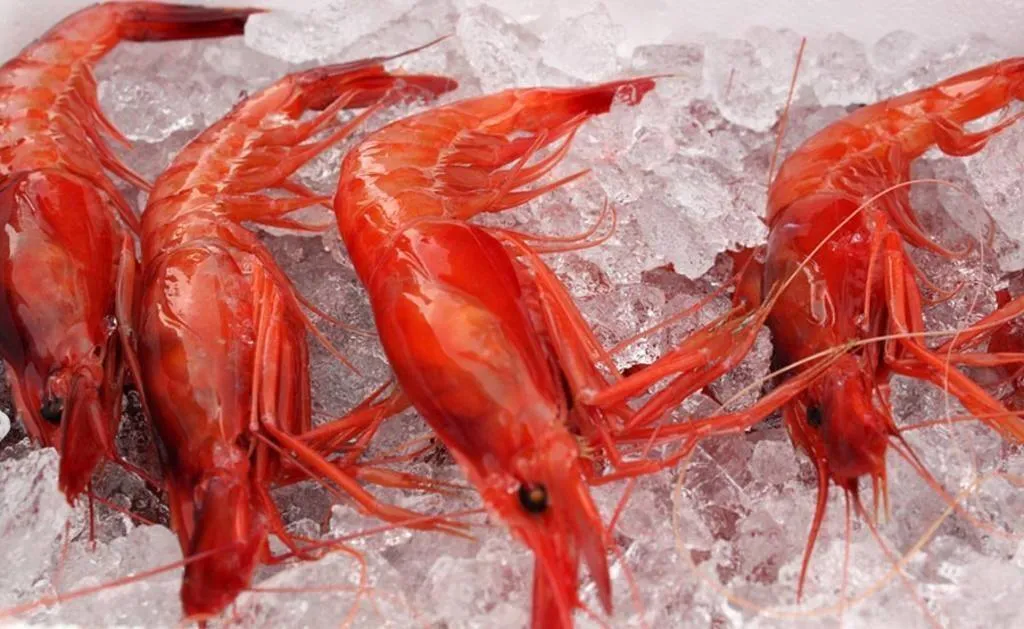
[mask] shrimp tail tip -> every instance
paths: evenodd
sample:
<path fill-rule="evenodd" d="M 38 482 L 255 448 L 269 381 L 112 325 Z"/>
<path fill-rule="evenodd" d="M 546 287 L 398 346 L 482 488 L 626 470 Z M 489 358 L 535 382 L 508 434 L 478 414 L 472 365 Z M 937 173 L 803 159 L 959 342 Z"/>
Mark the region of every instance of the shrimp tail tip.
<path fill-rule="evenodd" d="M 245 23 L 251 15 L 266 12 L 263 8 L 214 8 L 191 5 L 143 2 L 132 2 L 124 5 L 119 27 L 121 38 L 132 41 L 155 41 L 212 38 L 244 34 Z"/>
<path fill-rule="evenodd" d="M 655 88 L 657 79 L 662 78 L 661 74 L 620 80 L 596 85 L 590 88 L 583 88 L 586 93 L 608 95 L 611 99 L 602 111 L 607 111 L 611 104 L 611 100 L 620 99 L 626 104 L 632 106 L 639 104 L 647 94 Z"/>
<path fill-rule="evenodd" d="M 459 84 L 456 80 L 447 77 L 435 75 L 396 75 L 402 85 L 423 92 L 428 96 L 435 97 L 458 88 Z"/>

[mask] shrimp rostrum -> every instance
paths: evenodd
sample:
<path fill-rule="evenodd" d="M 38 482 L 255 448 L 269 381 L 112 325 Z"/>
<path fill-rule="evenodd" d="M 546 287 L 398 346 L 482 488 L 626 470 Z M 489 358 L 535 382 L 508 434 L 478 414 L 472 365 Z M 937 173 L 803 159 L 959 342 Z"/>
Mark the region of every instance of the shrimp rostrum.
<path fill-rule="evenodd" d="M 447 524 L 377 502 L 358 482 L 356 471 L 331 463 L 319 443 L 333 443 L 328 430 L 318 429 L 318 440 L 303 439 L 312 432 L 307 331 L 323 339 L 302 309 L 304 303 L 263 244 L 242 223 L 303 228 L 287 217 L 290 211 L 328 201 L 288 178 L 310 159 L 342 139 L 380 107 L 397 98 L 431 97 L 454 88 L 455 82 L 438 76 L 393 74 L 383 68 L 384 59 L 372 59 L 293 73 L 238 104 L 228 115 L 188 144 L 155 183 L 142 219 L 143 276 L 139 325 L 139 353 L 151 414 L 161 441 L 172 522 L 188 562 L 182 587 L 183 608 L 190 618 L 217 614 L 249 585 L 256 563 L 270 560 L 267 535 L 274 533 L 300 555 L 269 494 L 271 484 L 314 476 L 369 513 L 396 522 L 417 520 L 421 529 L 448 529 Z M 339 124 L 336 117 L 343 108 L 367 108 L 345 125 Z M 382 401 L 379 410 L 401 410 L 403 404 L 394 397 Z M 291 196 L 269 196 L 268 189 L 290 190 Z M 304 120 L 303 112 L 320 111 Z"/>
<path fill-rule="evenodd" d="M 100 111 L 91 67 L 122 40 L 147 41 L 240 35 L 251 9 L 220 9 L 142 2 L 94 5 L 71 15 L 0 68 L 0 341 L 0 357 L 6 363 L 17 411 L 34 441 L 61 451 L 59 486 L 70 501 L 87 488 L 94 470 L 103 458 L 116 459 L 114 440 L 120 417 L 125 362 L 131 362 L 130 333 L 135 272 L 135 248 L 131 233 L 138 230 L 138 219 L 107 174 L 107 170 L 145 190 L 150 186 L 114 155 L 103 134 L 128 144 Z"/>
<path fill-rule="evenodd" d="M 381 342 L 400 386 L 479 491 L 485 504 L 536 555 L 532 618 L 534 627 L 569 627 L 579 600 L 576 592 L 580 560 L 585 561 L 606 610 L 611 607 L 611 586 L 606 559 L 607 535 L 587 487 L 586 465 L 576 434 L 586 429 L 573 399 L 579 390 L 602 385 L 579 317 L 520 234 L 470 224 L 472 216 L 516 207 L 576 177 L 527 189 L 555 166 L 568 148 L 572 135 L 587 119 L 608 111 L 617 97 L 635 105 L 655 84 L 645 78 L 572 89 L 517 89 L 455 103 L 395 122 L 374 133 L 346 155 L 334 204 L 340 231 L 356 270 L 368 292 Z"/>

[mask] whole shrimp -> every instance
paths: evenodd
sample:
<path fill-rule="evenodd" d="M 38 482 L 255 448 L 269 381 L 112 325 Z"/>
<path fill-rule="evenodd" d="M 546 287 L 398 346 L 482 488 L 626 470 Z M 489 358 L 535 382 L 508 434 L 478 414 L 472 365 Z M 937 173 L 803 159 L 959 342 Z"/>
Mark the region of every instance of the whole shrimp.
<path fill-rule="evenodd" d="M 91 67 L 122 40 L 149 41 L 225 36 L 241 33 L 250 9 L 207 9 L 183 5 L 133 2 L 91 6 L 65 19 L 0 68 L 0 357 L 5 362 L 17 409 L 34 441 L 61 451 L 59 487 L 71 501 L 86 488 L 101 458 L 117 459 L 113 441 L 119 424 L 125 361 L 133 362 L 129 340 L 136 261 L 131 232 L 139 229 L 137 217 L 108 176 L 106 169 L 145 190 L 149 185 L 122 163 L 107 145 L 102 132 L 128 144 L 100 112 Z"/>
<path fill-rule="evenodd" d="M 476 214 L 504 210 L 521 204 L 571 180 L 576 175 L 533 189 L 521 189 L 548 173 L 565 154 L 574 131 L 590 117 L 607 112 L 618 95 L 635 105 L 655 84 L 644 78 L 573 89 L 528 89 L 510 90 L 445 106 L 394 123 L 374 133 L 346 155 L 334 204 L 340 231 L 358 275 L 368 292 L 381 342 L 401 388 L 455 458 L 488 506 L 535 555 L 532 622 L 534 627 L 569 627 L 579 602 L 576 591 L 580 559 L 585 560 L 606 611 L 611 609 L 611 587 L 606 558 L 607 535 L 587 487 L 586 465 L 570 425 L 579 411 L 572 399 L 580 389 L 601 384 L 592 368 L 590 348 L 578 342 L 580 319 L 520 235 L 467 223 Z M 538 151 L 564 137 L 562 145 L 530 165 Z"/>
<path fill-rule="evenodd" d="M 438 76 L 389 74 L 380 58 L 317 68 L 290 75 L 245 100 L 185 147 L 155 183 L 142 219 L 143 284 L 139 330 L 139 353 L 151 414 L 164 449 L 164 465 L 172 522 L 187 560 L 181 593 L 184 610 L 190 618 L 217 614 L 248 586 L 257 562 L 269 560 L 268 535 L 274 533 L 300 555 L 269 494 L 270 484 L 315 476 L 329 480 L 367 512 L 395 522 L 419 519 L 418 528 L 448 530 L 448 524 L 380 503 L 356 481 L 357 471 L 328 462 L 324 448 L 349 428 L 346 421 L 312 430 L 306 330 L 322 338 L 302 310 L 303 302 L 256 235 L 241 225 L 243 221 L 280 227 L 303 227 L 287 218 L 290 211 L 328 201 L 288 178 L 302 165 L 343 138 L 392 97 L 433 96 L 454 88 L 455 82 Z M 341 108 L 368 108 L 345 126 L 334 122 Z M 396 412 L 406 405 L 399 394 L 376 405 L 381 412 Z M 270 197 L 262 191 L 273 188 L 291 191 L 293 196 Z M 300 120 L 302 113 L 320 109 L 312 119 Z"/>
<path fill-rule="evenodd" d="M 945 348 L 929 349 L 920 333 L 925 332 L 917 270 L 904 250 L 905 243 L 948 257 L 959 255 L 932 242 L 923 232 L 909 201 L 910 162 L 935 145 L 948 155 L 965 156 L 981 150 L 990 138 L 1018 120 L 1019 115 L 1007 117 L 986 130 L 970 133 L 962 125 L 1024 98 L 1024 59 L 1009 59 L 950 78 L 932 86 L 859 109 L 805 141 L 784 163 L 770 187 L 767 220 L 770 230 L 767 245 L 735 256 L 743 272 L 734 300 L 737 308 L 714 328 L 702 331 L 700 343 L 726 349 L 721 329 L 730 342 L 741 337 L 733 352 L 711 360 L 738 361 L 761 320 L 766 321 L 772 333 L 777 366 L 787 369 L 778 388 L 746 411 L 660 429 L 662 435 L 703 435 L 745 430 L 782 404 L 785 424 L 793 442 L 810 455 L 818 475 L 818 500 L 799 579 L 799 597 L 826 506 L 830 481 L 845 491 L 860 516 L 864 514 L 858 495 L 859 479 L 866 475 L 887 505 L 885 454 L 890 446 L 934 485 L 938 486 L 901 436 L 891 415 L 888 382 L 893 373 L 926 380 L 954 395 L 973 415 L 1012 441 L 1024 442 L 1024 423 L 954 365 L 970 361 L 952 356 Z M 646 413 L 651 418 L 666 410 L 659 406 Z M 634 431 L 632 437 L 642 439 L 652 432 Z M 1013 306 L 1019 315 L 1024 301 Z"/>

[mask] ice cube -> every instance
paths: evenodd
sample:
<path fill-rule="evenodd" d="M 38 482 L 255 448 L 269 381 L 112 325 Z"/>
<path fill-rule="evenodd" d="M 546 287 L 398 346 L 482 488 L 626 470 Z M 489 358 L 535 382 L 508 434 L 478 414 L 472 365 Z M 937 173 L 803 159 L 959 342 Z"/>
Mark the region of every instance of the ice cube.
<path fill-rule="evenodd" d="M 297 12 L 275 11 L 255 15 L 249 18 L 246 25 L 245 40 L 248 46 L 260 52 L 293 63 L 330 60 L 359 40 L 376 31 L 389 22 L 400 17 L 414 7 L 416 0 L 353 0 L 348 2 L 317 3 Z"/>
<path fill-rule="evenodd" d="M 723 115 L 729 120 L 757 131 L 766 131 L 775 123 L 785 103 L 800 44 L 800 37 L 792 31 L 777 31 L 764 28 L 756 28 L 749 31 L 745 39 L 710 39 L 705 47 L 704 81 Z"/>
<path fill-rule="evenodd" d="M 878 99 L 875 81 L 864 44 L 840 33 L 832 33 L 824 38 L 811 40 L 807 43 L 808 63 L 807 74 L 804 78 L 803 84 L 811 83 L 813 91 L 821 106 L 835 105 L 868 104 Z"/>
<path fill-rule="evenodd" d="M 762 328 L 757 335 L 754 346 L 738 366 L 714 383 L 711 387 L 717 399 L 729 409 L 744 408 L 754 403 L 761 394 L 765 384 L 764 380 L 769 373 L 772 354 L 771 336 L 767 328 Z"/>
<path fill-rule="evenodd" d="M 459 13 L 451 0 L 420 0 L 408 11 L 394 17 L 359 39 L 353 41 L 336 56 L 339 60 L 351 60 L 380 55 L 389 56 L 423 46 L 442 37 L 451 37 L 455 31 Z M 446 75 L 456 79 L 460 84 L 472 82 L 474 75 L 464 64 L 465 60 L 460 53 L 458 39 L 451 38 L 389 63 L 389 67 L 400 68 L 404 71 Z M 386 120 L 395 119 L 393 115 Z"/>
<path fill-rule="evenodd" d="M 665 302 L 663 293 L 655 287 L 640 285 L 625 285 L 604 293 L 580 300 L 580 308 L 592 324 L 594 332 L 605 347 L 609 347 L 660 322 Z M 625 368 L 638 364 L 650 363 L 657 359 L 662 350 L 662 334 L 642 338 L 613 357 L 619 368 Z"/>
<path fill-rule="evenodd" d="M 111 584 L 117 580 L 181 561 L 181 552 L 177 537 L 164 526 L 138 526 L 124 536 L 105 544 L 93 545 L 85 540 L 73 543 L 57 574 L 62 592 L 73 592 L 87 588 Z M 89 626 L 115 625 L 172 626 L 180 622 L 182 615 L 180 592 L 183 569 L 178 566 L 130 583 L 117 585 L 85 596 L 70 598 L 54 610 L 54 620 Z"/>
<path fill-rule="evenodd" d="M 923 45 L 919 36 L 907 31 L 900 30 L 891 32 L 877 40 L 872 47 L 870 55 L 874 72 L 878 78 L 879 87 L 883 89 L 883 97 L 890 97 L 899 89 L 903 78 L 909 70 L 918 67 L 921 62 L 919 58 L 923 52 Z"/>
<path fill-rule="evenodd" d="M 510 3 L 505 0 L 483 0 L 480 4 L 499 10 L 510 18 L 521 24 L 527 23 L 536 20 L 552 9 L 553 4 L 545 0 L 523 0 L 519 2 Z"/>
<path fill-rule="evenodd" d="M 1024 242 L 1024 184 L 1020 175 L 1024 170 L 1024 125 L 1017 123 L 990 140 L 986 147 L 975 155 L 963 158 L 964 165 L 978 195 L 978 199 L 1001 231 L 1018 246 L 1004 252 L 998 261 L 1004 273 L 1024 269 L 1024 250 L 1018 244 Z M 974 199 L 960 196 L 958 205 L 950 208 L 951 213 L 966 205 L 973 205 Z M 946 190 L 950 195 L 955 192 Z"/>
<path fill-rule="evenodd" d="M 656 92 L 660 100 L 664 102 L 669 110 L 681 107 L 699 94 L 702 84 L 704 57 L 704 47 L 697 44 L 664 44 L 641 46 L 633 51 L 632 68 L 635 72 L 650 75 L 669 74 L 666 78 L 659 79 Z"/>
<path fill-rule="evenodd" d="M 158 142 L 181 130 L 191 130 L 197 128 L 200 123 L 187 98 L 180 95 L 169 95 L 168 91 L 173 89 L 162 83 L 142 80 L 131 84 L 108 81 L 101 82 L 99 88 L 100 101 L 104 111 L 118 118 L 120 131 L 131 140 L 141 140 L 147 142 Z M 129 121 L 118 112 L 138 111 L 140 116 L 133 121 Z"/>
<path fill-rule="evenodd" d="M 538 84 L 537 67 L 539 60 L 537 52 L 540 47 L 540 40 L 527 30 L 510 21 L 500 12 L 487 6 L 467 10 L 460 15 L 456 29 L 456 34 L 465 53 L 466 59 L 475 71 L 483 92 L 488 93 L 516 87 L 530 87 Z"/>
<path fill-rule="evenodd" d="M 761 209 L 749 206 L 735 191 L 741 189 L 723 176 L 715 163 L 708 160 L 693 160 L 677 157 L 654 171 L 663 177 L 664 189 L 650 192 L 645 206 L 636 213 L 645 239 L 662 259 L 672 264 L 677 272 L 691 278 L 697 277 L 710 269 L 717 254 L 726 249 L 738 245 L 755 245 L 763 241 L 766 231 L 760 219 Z"/>
<path fill-rule="evenodd" d="M 227 112 L 250 83 L 238 76 L 215 77 L 213 73 L 196 71 L 197 66 L 202 68 L 204 51 L 209 45 L 204 42 L 128 43 L 121 45 L 99 64 L 97 71 L 100 77 L 98 92 L 102 109 L 128 139 L 154 143 L 159 142 L 180 131 L 196 131 L 213 123 Z"/>
<path fill-rule="evenodd" d="M 65 524 L 73 517 L 73 512 L 57 485 L 58 456 L 55 450 L 48 448 L 30 451 L 24 458 L 0 461 L 0 521 L 0 561 L 5 567 L 5 575 L 0 592 L 0 606 L 7 607 L 45 595 L 49 577 L 56 566 L 56 553 L 66 534 Z"/>
<path fill-rule="evenodd" d="M 477 547 L 477 554 L 469 558 L 439 556 L 431 567 L 424 582 L 423 601 L 431 603 L 433 618 L 447 619 L 491 626 L 508 626 L 523 622 L 526 616 L 529 588 L 523 586 L 531 581 L 533 556 L 506 535 L 488 535 Z"/>
<path fill-rule="evenodd" d="M 764 440 L 757 443 L 753 452 L 750 463 L 753 476 L 763 483 L 783 485 L 790 482 L 798 476 L 799 469 L 792 445 L 784 441 Z"/>
<path fill-rule="evenodd" d="M 670 35 L 675 28 L 681 13 L 678 6 L 670 0 L 635 0 L 631 2 L 608 2 L 607 7 L 614 23 L 621 25 L 622 35 L 617 48 L 619 54 L 628 57 L 639 46 L 657 44 L 669 41 Z"/>
<path fill-rule="evenodd" d="M 615 77 L 620 65 L 615 49 L 622 36 L 621 28 L 613 24 L 607 10 L 603 4 L 599 4 L 591 11 L 563 21 L 550 32 L 546 33 L 540 48 L 540 53 L 544 63 L 573 77 L 587 81 L 607 80 Z"/>
<path fill-rule="evenodd" d="M 1010 56 L 1010 51 L 984 34 L 975 33 L 965 37 L 930 45 L 917 59 L 913 68 L 903 74 L 903 79 L 894 81 L 890 88 L 883 87 L 880 91 L 881 96 L 888 97 L 911 90 L 924 88 L 955 75 Z"/>
<path fill-rule="evenodd" d="M 423 615 L 411 603 L 403 588 L 400 570 L 391 567 L 377 551 L 360 550 L 367 572 L 353 553 L 338 548 L 317 561 L 296 563 L 260 583 L 255 591 L 241 594 L 236 605 L 236 622 L 246 626 L 297 626 L 323 627 L 347 623 L 355 627 L 378 627 L 399 628 L 417 624 Z"/>

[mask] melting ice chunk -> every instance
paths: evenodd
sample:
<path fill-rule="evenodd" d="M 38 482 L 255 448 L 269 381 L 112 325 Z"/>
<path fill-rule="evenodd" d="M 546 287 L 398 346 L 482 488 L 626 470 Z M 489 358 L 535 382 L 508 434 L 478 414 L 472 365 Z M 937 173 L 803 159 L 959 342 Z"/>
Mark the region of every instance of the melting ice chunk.
<path fill-rule="evenodd" d="M 824 38 L 808 41 L 809 65 L 807 74 L 802 77 L 804 85 L 809 81 L 820 105 L 824 106 L 835 105 L 868 104 L 877 100 L 877 92 L 874 78 L 864 44 L 840 33 L 833 33 Z"/>
<path fill-rule="evenodd" d="M 800 43 L 800 36 L 793 32 L 756 28 L 750 30 L 746 39 L 711 39 L 707 44 L 704 68 L 705 80 L 714 99 L 726 119 L 761 132 L 766 131 L 774 125 L 785 103 Z"/>
<path fill-rule="evenodd" d="M 416 0 L 352 0 L 344 2 L 317 3 L 299 12 L 275 11 L 251 16 L 246 25 L 245 41 L 253 49 L 293 63 L 300 63 L 317 60 L 324 60 L 334 56 L 361 39 L 373 33 L 414 6 Z"/>
<path fill-rule="evenodd" d="M 528 87 L 538 84 L 537 68 L 540 39 L 527 30 L 512 22 L 500 12 L 487 6 L 465 10 L 459 17 L 456 32 L 468 62 L 475 71 L 484 94 L 514 87 Z"/>
<path fill-rule="evenodd" d="M 698 277 L 710 268 L 716 255 L 727 248 L 737 245 L 756 245 L 763 241 L 767 230 L 759 218 L 758 209 L 745 206 L 736 192 L 743 187 L 724 178 L 706 161 L 677 158 L 654 170 L 663 178 L 664 188 L 649 195 L 637 215 L 645 239 L 663 259 L 673 264 L 677 272 L 688 277 Z"/>
<path fill-rule="evenodd" d="M 55 552 L 64 538 L 65 524 L 72 515 L 72 511 L 57 485 L 58 456 L 53 449 L 34 450 L 20 460 L 0 461 L 0 563 L 5 567 L 3 583 L 0 589 L 0 606 L 6 607 L 46 594 L 45 586 L 56 564 Z"/>
<path fill-rule="evenodd" d="M 704 47 L 696 44 L 664 44 L 640 46 L 633 52 L 632 67 L 634 71 L 649 75 L 670 75 L 659 80 L 656 93 L 667 105 L 669 109 L 681 108 L 697 95 L 701 86 L 704 61 Z"/>
<path fill-rule="evenodd" d="M 541 48 L 541 55 L 545 64 L 579 79 L 591 81 L 613 78 L 619 67 L 619 61 L 615 51 L 622 34 L 621 28 L 612 22 L 607 10 L 603 4 L 588 12 L 561 22 L 550 32 L 545 35 Z"/>
<path fill-rule="evenodd" d="M 1008 273 L 1024 269 L 1024 250 L 1020 245 L 1024 240 L 1024 160 L 1024 125 L 1018 123 L 990 140 L 986 147 L 978 153 L 962 160 L 985 209 L 999 227 L 1017 246 L 1003 253 L 999 260 L 1001 268 Z M 956 204 L 950 204 L 949 209 L 954 212 L 960 206 L 974 203 L 974 199 L 966 198 L 959 192 L 944 190 L 945 195 L 958 197 Z"/>

